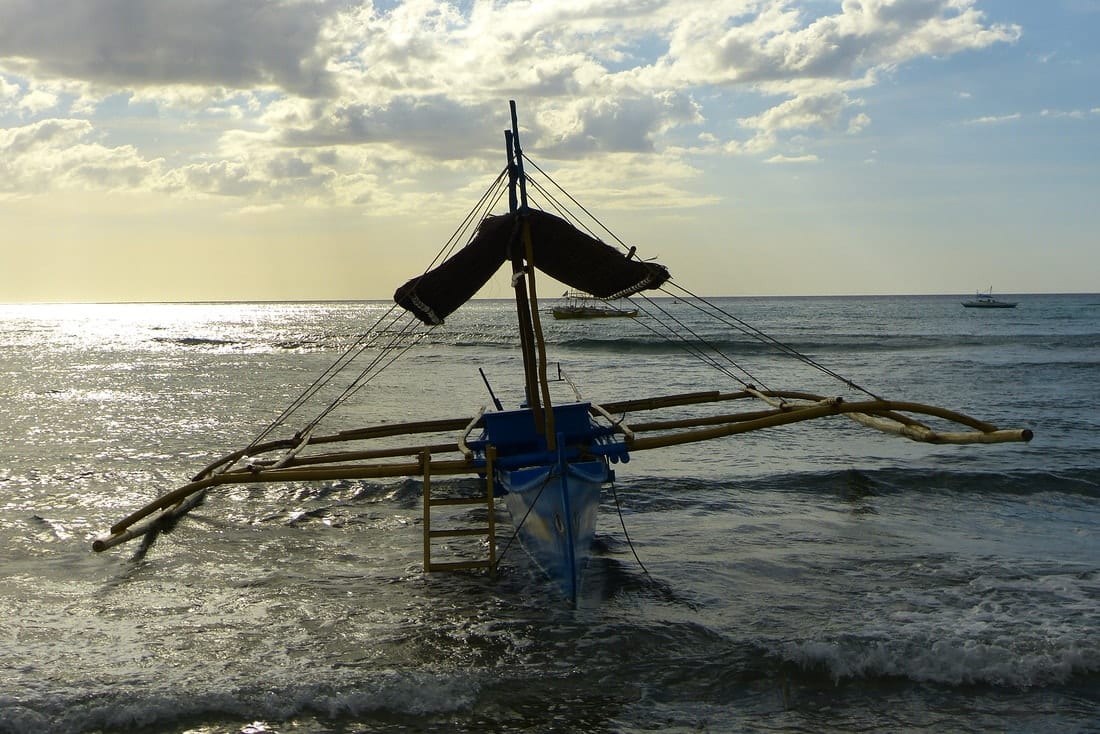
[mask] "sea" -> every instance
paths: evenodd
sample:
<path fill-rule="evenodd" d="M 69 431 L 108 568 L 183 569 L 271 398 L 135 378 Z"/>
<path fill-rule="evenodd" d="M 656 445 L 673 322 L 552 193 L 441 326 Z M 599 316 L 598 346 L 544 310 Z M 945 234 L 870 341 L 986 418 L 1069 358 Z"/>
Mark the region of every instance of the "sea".
<path fill-rule="evenodd" d="M 512 538 L 512 524 L 500 509 L 497 573 L 423 573 L 420 478 L 222 487 L 167 532 L 96 554 L 91 542 L 133 510 L 176 487 L 219 456 L 246 445 L 390 308 L 385 302 L 1 305 L 0 322 L 0 732 L 240 732 L 1100 732 L 1100 294 L 1020 295 L 1015 310 L 965 309 L 960 296 L 721 298 L 720 308 L 878 396 L 946 406 L 1004 428 L 1031 428 L 1031 443 L 932 445 L 886 435 L 837 417 L 672 448 L 635 453 L 604 492 L 592 558 L 576 605 L 564 600 Z M 598 402 L 710 389 L 737 390 L 742 369 L 757 386 L 860 399 L 862 394 L 725 324 L 708 325 L 683 301 L 654 299 L 691 336 L 721 347 L 736 367 L 717 371 L 653 330 L 651 304 L 635 319 L 557 321 L 542 313 L 555 391 L 569 387 Z M 522 400 L 519 349 L 507 300 L 470 301 L 330 416 L 338 427 L 474 415 L 495 396 L 510 407 Z"/>

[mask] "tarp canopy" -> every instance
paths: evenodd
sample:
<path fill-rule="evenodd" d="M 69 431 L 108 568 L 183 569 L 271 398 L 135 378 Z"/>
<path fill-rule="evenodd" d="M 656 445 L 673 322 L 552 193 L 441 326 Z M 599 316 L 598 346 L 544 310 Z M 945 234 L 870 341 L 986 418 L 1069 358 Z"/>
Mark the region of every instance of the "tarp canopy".
<path fill-rule="evenodd" d="M 394 300 L 428 325 L 442 324 L 444 319 L 472 297 L 507 260 L 512 246 L 520 247 L 521 218 L 525 218 L 531 230 L 533 263 L 537 269 L 572 288 L 600 298 L 619 298 L 662 285 L 671 276 L 665 267 L 657 264 L 636 260 L 581 231 L 563 219 L 538 210 L 486 217 L 472 240 L 449 259 L 434 269 L 403 284 L 394 294 Z"/>

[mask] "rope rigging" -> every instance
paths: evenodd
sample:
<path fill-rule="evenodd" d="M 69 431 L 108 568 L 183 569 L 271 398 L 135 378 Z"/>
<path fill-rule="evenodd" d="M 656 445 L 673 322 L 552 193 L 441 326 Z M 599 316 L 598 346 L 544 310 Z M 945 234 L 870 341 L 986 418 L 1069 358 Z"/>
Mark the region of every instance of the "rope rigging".
<path fill-rule="evenodd" d="M 304 436 L 433 331 L 435 326 L 420 329 L 417 320 L 406 311 L 394 313 L 399 307 L 395 304 L 390 306 L 368 330 L 357 338 L 322 374 L 253 439 L 248 448 L 253 448 L 270 435 L 371 349 L 378 351 L 343 389 L 299 429 L 295 436 Z M 636 322 L 655 335 L 746 388 L 770 389 L 765 382 L 657 300 L 644 293 L 630 301 L 647 317 Z M 711 301 L 670 280 L 659 292 L 681 300 L 693 309 L 740 333 L 875 399 L 881 399 L 876 394 L 789 345 L 753 326 Z M 610 240 L 633 258 L 635 249 L 627 246 L 614 232 L 527 156 L 522 156 L 526 164 L 548 182 L 527 175 L 527 182 L 534 204 L 557 215 L 598 240 Z M 427 273 L 473 239 L 482 221 L 491 214 L 506 194 L 508 170 L 504 167 L 423 271 Z"/>
<path fill-rule="evenodd" d="M 679 344 L 686 352 L 747 387 L 754 385 L 768 389 L 765 384 L 723 351 L 692 330 L 652 298 L 642 293 L 637 296 L 651 306 L 652 311 L 639 304 L 637 298 L 628 299 L 668 331 L 672 338 L 667 337 L 643 321 L 642 324 L 671 343 Z M 683 299 L 688 305 L 751 338 L 809 366 L 853 389 L 876 399 L 882 399 L 878 395 L 794 348 L 751 325 L 705 298 L 670 280 L 660 291 L 671 297 Z M 599 240 L 597 228 L 632 257 L 636 249 L 626 245 L 613 231 L 578 201 L 533 161 L 524 156 L 525 161 L 578 209 L 588 217 L 595 228 L 579 218 L 544 185 L 528 176 L 528 187 L 542 194 L 557 214 Z M 658 311 L 678 326 L 682 331 L 673 328 L 652 312 Z M 748 378 L 748 383 L 721 364 L 725 363 Z M 694 344 L 683 335 L 686 331 L 696 340 Z"/>
<path fill-rule="evenodd" d="M 368 349 L 378 349 L 378 353 L 369 362 L 347 385 L 342 391 L 296 432 L 296 436 L 305 436 L 322 421 L 434 330 L 434 326 L 416 332 L 419 322 L 396 304 L 392 304 L 367 331 L 362 334 L 323 372 L 308 386 L 273 420 L 253 438 L 246 448 L 246 452 L 254 448 L 267 438 L 365 353 Z M 460 242 L 467 243 L 477 231 L 477 227 L 499 202 L 507 190 L 506 181 L 507 169 L 503 169 L 489 186 L 424 270 L 425 273 L 452 255 Z M 378 345 L 385 335 L 391 336 L 387 344 Z M 400 312 L 386 323 L 396 310 Z"/>

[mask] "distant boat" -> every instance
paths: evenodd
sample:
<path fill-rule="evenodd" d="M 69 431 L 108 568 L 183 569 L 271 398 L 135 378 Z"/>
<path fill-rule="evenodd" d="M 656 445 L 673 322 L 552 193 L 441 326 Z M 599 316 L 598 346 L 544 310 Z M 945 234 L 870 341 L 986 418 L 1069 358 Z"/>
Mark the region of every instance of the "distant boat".
<path fill-rule="evenodd" d="M 963 301 L 962 305 L 967 308 L 1016 308 L 1017 302 L 1000 301 L 992 296 L 992 289 L 987 293 L 976 292 L 974 300 Z"/>
<path fill-rule="evenodd" d="M 582 319 L 612 317 L 636 317 L 638 313 L 637 309 L 624 309 L 612 305 L 603 299 L 599 299 L 579 291 L 569 291 L 563 295 L 567 300 L 566 304 L 553 307 L 552 312 L 555 319 Z"/>

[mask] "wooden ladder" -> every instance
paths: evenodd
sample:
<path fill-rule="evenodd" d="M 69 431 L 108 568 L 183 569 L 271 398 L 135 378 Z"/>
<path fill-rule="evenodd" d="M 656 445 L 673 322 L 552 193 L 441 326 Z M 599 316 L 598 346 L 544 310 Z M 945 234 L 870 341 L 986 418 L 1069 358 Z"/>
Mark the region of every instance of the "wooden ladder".
<path fill-rule="evenodd" d="M 495 505 L 493 493 L 495 448 L 490 446 L 486 452 L 485 496 L 447 498 L 432 498 L 432 490 L 430 468 L 430 452 L 425 448 L 420 457 L 423 480 L 423 559 L 425 572 L 462 570 L 467 569 L 486 569 L 491 573 L 495 570 L 496 559 L 495 518 Z M 441 562 L 432 561 L 432 540 L 439 538 L 462 537 L 480 537 L 488 539 L 488 557 L 483 559 Z M 432 507 L 453 507 L 462 505 L 481 505 L 487 508 L 487 522 L 485 526 L 436 530 L 432 528 Z"/>

